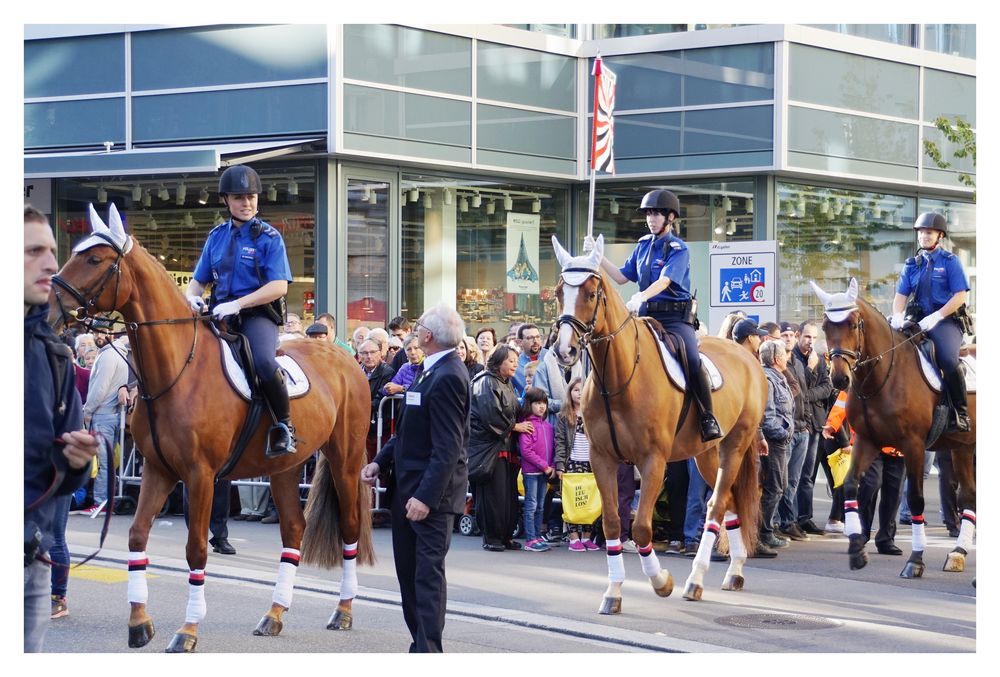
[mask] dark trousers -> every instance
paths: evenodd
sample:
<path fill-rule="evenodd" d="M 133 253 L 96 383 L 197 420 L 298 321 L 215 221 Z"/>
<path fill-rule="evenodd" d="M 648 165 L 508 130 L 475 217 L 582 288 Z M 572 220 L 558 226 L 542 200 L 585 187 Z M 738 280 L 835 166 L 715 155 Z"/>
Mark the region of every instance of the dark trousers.
<path fill-rule="evenodd" d="M 821 467 L 823 470 L 827 480 L 827 485 L 830 490 L 832 499 L 829 517 L 829 521 L 836 521 L 843 522 L 845 518 L 844 505 L 844 484 L 833 489 L 834 482 L 832 471 L 829 465 L 828 456 L 838 449 L 836 440 L 829 440 L 823 439 L 817 457 L 817 469 Z"/>
<path fill-rule="evenodd" d="M 902 493 L 905 465 L 903 458 L 880 453 L 861 477 L 858 492 L 858 510 L 862 528 L 866 541 L 871 538 L 871 531 L 876 510 L 876 500 L 878 500 L 878 515 L 879 527 L 875 536 L 876 545 L 886 545 L 893 544 L 896 533 L 896 518 Z"/>
<path fill-rule="evenodd" d="M 441 653 L 447 598 L 447 589 L 445 571 L 445 558 L 450 545 L 454 514 L 432 510 L 425 519 L 416 522 L 405 519 L 406 509 L 401 497 L 394 500 L 392 508 L 392 535 L 394 562 L 400 589 L 404 619 L 412 638 L 409 653 Z"/>
<path fill-rule="evenodd" d="M 231 480 L 220 480 L 215 484 L 212 502 L 209 528 L 213 538 L 228 538 L 228 530 L 227 521 L 230 510 L 230 494 Z M 188 488 L 184 484 L 183 495 L 183 508 L 185 523 L 188 526 L 189 501 Z"/>
<path fill-rule="evenodd" d="M 768 448 L 768 455 L 760 457 L 762 476 L 761 513 L 760 534 L 773 534 L 773 526 L 776 516 L 777 507 L 787 485 L 787 473 L 791 439 L 778 442 L 772 438 L 767 438 Z"/>
<path fill-rule="evenodd" d="M 278 367 L 276 359 L 276 349 L 278 345 L 278 326 L 269 318 L 260 314 L 248 316 L 241 314 L 239 331 L 246 336 L 251 348 L 254 366 L 259 377 L 263 380 L 267 380 L 271 378 Z"/>
<path fill-rule="evenodd" d="M 944 524 L 950 530 L 960 529 L 961 525 L 957 495 L 958 483 L 954 476 L 951 451 L 936 451 L 934 462 L 939 471 L 939 490 Z"/>
<path fill-rule="evenodd" d="M 689 478 L 687 460 L 668 462 L 665 477 L 665 483 L 667 492 L 670 521 L 667 532 L 668 541 L 684 541 L 684 525 L 686 514 L 687 495 Z"/>
<path fill-rule="evenodd" d="M 475 507 L 477 522 L 483 536 L 483 542 L 496 545 L 509 542 L 512 538 L 518 520 L 517 479 L 518 467 L 501 458 L 497 460 L 493 473 L 489 479 L 477 485 L 475 495 Z"/>
<path fill-rule="evenodd" d="M 623 542 L 631 538 L 631 507 L 636 491 L 636 486 L 634 466 L 620 461 L 618 468 L 617 476 L 618 496 L 618 513 L 621 525 L 619 538 Z"/>
<path fill-rule="evenodd" d="M 50 579 L 51 583 L 51 594 L 62 596 L 67 594 L 70 561 L 69 550 L 66 541 L 66 529 L 69 511 L 71 507 L 72 495 L 55 497 L 55 512 L 52 525 L 53 539 L 53 544 L 49 551 L 49 557 L 54 564 L 63 566 L 52 566 Z"/>

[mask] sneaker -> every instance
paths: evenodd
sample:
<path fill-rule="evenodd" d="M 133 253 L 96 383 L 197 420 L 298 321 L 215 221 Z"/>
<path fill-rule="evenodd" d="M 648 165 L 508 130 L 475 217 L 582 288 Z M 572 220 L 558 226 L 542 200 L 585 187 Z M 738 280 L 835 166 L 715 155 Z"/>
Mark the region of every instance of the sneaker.
<path fill-rule="evenodd" d="M 591 551 L 595 551 L 600 550 L 600 547 L 590 539 L 586 539 L 582 541 L 582 543 L 586 550 Z"/>
<path fill-rule="evenodd" d="M 825 527 L 825 532 L 829 534 L 840 534 L 844 533 L 844 523 L 836 520 L 829 520 Z"/>
<path fill-rule="evenodd" d="M 825 532 L 821 529 L 810 519 L 799 523 L 800 529 L 807 534 L 818 535 L 823 535 Z"/>
<path fill-rule="evenodd" d="M 582 552 L 587 550 L 582 541 L 578 540 L 572 540 L 569 545 L 569 550 L 576 552 Z"/>
<path fill-rule="evenodd" d="M 685 556 L 689 558 L 695 558 L 701 542 L 695 541 L 686 541 L 684 545 L 683 551 Z"/>
<path fill-rule="evenodd" d="M 550 531 L 545 533 L 541 536 L 542 540 L 547 543 L 551 547 L 560 547 L 564 540 L 563 534 L 559 532 Z"/>
<path fill-rule="evenodd" d="M 678 555 L 682 554 L 683 544 L 680 540 L 673 541 L 669 541 L 664 551 L 668 555 Z"/>
<path fill-rule="evenodd" d="M 779 532 L 782 536 L 794 541 L 806 541 L 810 540 L 809 536 L 800 528 L 798 524 L 794 523 L 788 526 L 780 528 Z"/>
<path fill-rule="evenodd" d="M 632 539 L 628 539 L 621 544 L 622 552 L 629 553 L 638 553 L 637 547 Z"/>
<path fill-rule="evenodd" d="M 524 549 L 530 552 L 544 552 L 550 550 L 550 546 L 546 543 L 540 538 L 530 541 L 526 544 Z"/>
<path fill-rule="evenodd" d="M 68 616 L 69 612 L 66 597 L 64 596 L 51 595 L 51 608 L 50 619 L 56 619 Z"/>
<path fill-rule="evenodd" d="M 107 511 L 106 508 L 107 502 L 105 501 L 101 503 L 96 503 L 79 513 L 84 516 L 93 518 Z"/>

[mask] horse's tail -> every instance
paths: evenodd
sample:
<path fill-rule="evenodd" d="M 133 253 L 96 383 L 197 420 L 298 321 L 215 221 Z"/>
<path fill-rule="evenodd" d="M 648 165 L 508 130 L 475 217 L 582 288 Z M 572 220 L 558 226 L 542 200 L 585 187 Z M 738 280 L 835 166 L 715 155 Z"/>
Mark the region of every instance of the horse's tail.
<path fill-rule="evenodd" d="M 322 568 L 335 568 L 341 566 L 343 561 L 343 535 L 340 529 L 340 511 L 338 498 L 328 461 L 322 453 L 318 459 L 305 509 L 306 524 L 301 545 L 301 562 L 308 564 L 313 564 Z M 370 513 L 371 489 L 359 479 L 357 507 L 360 517 L 357 562 L 361 565 L 369 565 L 375 562 Z"/>
<path fill-rule="evenodd" d="M 735 511 L 740 520 L 742 538 L 748 553 L 752 555 L 756 549 L 759 535 L 760 511 L 760 492 L 757 474 L 757 468 L 754 457 L 757 452 L 755 444 L 751 443 L 750 447 L 745 451 L 733 488 L 733 499 L 735 506 Z"/>

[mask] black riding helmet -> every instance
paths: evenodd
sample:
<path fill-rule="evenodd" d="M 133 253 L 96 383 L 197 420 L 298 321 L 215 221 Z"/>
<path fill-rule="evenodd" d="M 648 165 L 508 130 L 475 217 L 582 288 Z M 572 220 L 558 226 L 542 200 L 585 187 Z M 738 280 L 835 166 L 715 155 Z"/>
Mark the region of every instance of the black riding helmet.
<path fill-rule="evenodd" d="M 656 209 L 661 210 L 669 219 L 669 212 L 673 211 L 676 219 L 680 217 L 680 207 L 679 200 L 675 194 L 668 190 L 662 189 L 656 189 L 645 194 L 641 202 L 639 209 L 641 211 L 648 209 Z"/>
<path fill-rule="evenodd" d="M 237 165 L 226 169 L 220 177 L 218 193 L 221 197 L 230 194 L 259 194 L 263 192 L 261 179 L 255 170 L 247 166 Z"/>
<path fill-rule="evenodd" d="M 915 230 L 920 229 L 932 229 L 940 231 L 943 235 L 947 236 L 947 221 L 943 215 L 933 212 L 923 212 L 916 219 L 913 227 Z"/>

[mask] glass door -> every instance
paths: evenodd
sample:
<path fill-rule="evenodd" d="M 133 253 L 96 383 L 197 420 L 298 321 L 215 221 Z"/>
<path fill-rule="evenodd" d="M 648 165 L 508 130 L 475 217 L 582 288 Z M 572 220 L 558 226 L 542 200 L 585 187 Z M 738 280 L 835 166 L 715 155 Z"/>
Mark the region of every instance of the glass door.
<path fill-rule="evenodd" d="M 390 310 L 393 306 L 390 290 L 395 281 L 390 273 L 390 260 L 392 232 L 392 213 L 396 203 L 391 199 L 393 178 L 376 172 L 361 174 L 347 169 L 342 183 L 345 227 L 342 231 L 346 237 L 346 279 L 342 281 L 340 289 L 346 289 L 346 297 L 338 293 L 346 305 L 342 314 L 347 320 L 345 330 L 348 337 L 358 326 L 385 327 L 391 317 Z"/>

